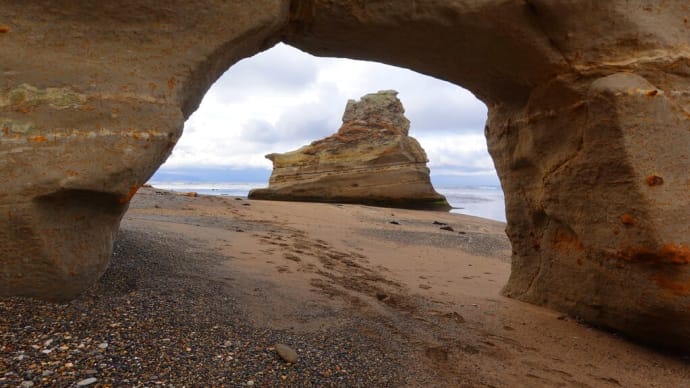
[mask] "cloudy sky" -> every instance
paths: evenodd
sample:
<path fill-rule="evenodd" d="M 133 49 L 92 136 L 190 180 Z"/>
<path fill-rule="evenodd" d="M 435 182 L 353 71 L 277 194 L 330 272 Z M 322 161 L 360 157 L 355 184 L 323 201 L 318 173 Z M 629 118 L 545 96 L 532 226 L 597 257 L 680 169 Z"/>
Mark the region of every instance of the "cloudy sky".
<path fill-rule="evenodd" d="M 169 158 L 156 176 L 169 178 L 177 173 L 202 170 L 214 171 L 212 179 L 223 181 L 264 181 L 270 173 L 271 163 L 263 157 L 267 153 L 289 151 L 334 133 L 340 126 L 345 105 L 348 99 L 359 99 L 362 95 L 384 89 L 396 89 L 411 122 L 410 134 L 419 140 L 429 157 L 432 176 L 438 179 L 454 177 L 461 183 L 489 184 L 498 182 L 486 145 L 483 132 L 487 108 L 469 92 L 455 85 L 404 69 L 372 62 L 332 58 L 317 58 L 287 45 L 279 44 L 271 49 L 241 61 L 230 68 L 206 94 L 199 108 L 186 122 L 183 135 Z"/>

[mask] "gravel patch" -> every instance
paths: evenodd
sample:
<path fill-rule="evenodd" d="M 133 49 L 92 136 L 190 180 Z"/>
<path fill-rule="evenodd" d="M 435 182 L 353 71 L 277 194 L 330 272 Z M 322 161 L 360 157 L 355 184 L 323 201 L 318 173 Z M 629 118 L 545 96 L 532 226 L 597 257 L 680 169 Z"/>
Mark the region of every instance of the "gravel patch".
<path fill-rule="evenodd" d="M 404 352 L 387 342 L 386 328 L 358 317 L 343 317 L 343 324 L 334 329 L 298 334 L 287 331 L 252 327 L 243 318 L 243 314 L 227 284 L 213 277 L 211 271 L 220 260 L 228 260 L 211 252 L 202 254 L 188 246 L 188 242 L 174 236 L 128 229 L 120 230 L 111 266 L 90 291 L 70 303 L 58 304 L 15 298 L 0 298 L 0 386 L 173 386 L 190 385 L 261 386 L 402 386 L 417 385 L 420 379 L 404 367 Z M 274 347 L 278 343 L 287 344 L 298 353 L 298 361 L 292 365 L 281 359 Z"/>

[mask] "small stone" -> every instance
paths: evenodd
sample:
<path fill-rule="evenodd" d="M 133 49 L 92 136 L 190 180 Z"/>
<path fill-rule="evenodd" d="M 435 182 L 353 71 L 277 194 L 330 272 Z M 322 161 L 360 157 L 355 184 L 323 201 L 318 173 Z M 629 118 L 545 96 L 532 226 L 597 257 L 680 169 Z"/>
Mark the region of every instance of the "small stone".
<path fill-rule="evenodd" d="M 46 377 L 52 375 L 54 372 L 51 370 L 44 370 L 42 373 L 42 377 Z"/>
<path fill-rule="evenodd" d="M 223 347 L 228 347 L 232 346 L 232 342 L 228 340 L 229 341 L 225 341 L 223 344 Z"/>
<path fill-rule="evenodd" d="M 45 343 L 42 345 L 46 346 L 46 347 L 51 345 L 53 341 L 53 339 L 49 339 L 43 342 Z"/>
<path fill-rule="evenodd" d="M 440 227 L 441 230 L 450 231 L 454 231 L 454 229 L 452 227 L 448 226 L 444 226 Z"/>
<path fill-rule="evenodd" d="M 90 377 L 77 382 L 77 386 L 87 386 L 93 384 L 97 382 L 97 378 L 91 377 Z"/>
<path fill-rule="evenodd" d="M 99 349 L 106 349 L 108 347 L 108 343 L 106 342 L 102 342 L 104 343 L 100 343 L 98 346 Z"/>
<path fill-rule="evenodd" d="M 399 222 L 395 221 L 391 221 L 389 222 L 390 224 L 399 225 Z"/>
<path fill-rule="evenodd" d="M 297 353 L 293 349 L 288 346 L 280 343 L 275 345 L 275 349 L 279 356 L 285 361 L 289 363 L 293 363 L 297 362 L 298 358 Z"/>
<path fill-rule="evenodd" d="M 246 383 L 247 386 L 252 386 L 254 385 L 254 381 L 252 380 L 248 380 Z"/>
<path fill-rule="evenodd" d="M 444 317 L 449 318 L 454 320 L 458 323 L 465 323 L 465 319 L 461 315 L 456 312 L 452 312 L 444 314 Z"/>
<path fill-rule="evenodd" d="M 31 381 L 27 381 L 29 380 L 25 381 L 24 381 L 21 383 L 21 387 L 24 388 L 33 387 L 34 385 L 35 384 Z"/>
<path fill-rule="evenodd" d="M 89 369 L 84 372 L 87 375 L 94 375 L 98 374 L 98 371 L 93 369 Z"/>

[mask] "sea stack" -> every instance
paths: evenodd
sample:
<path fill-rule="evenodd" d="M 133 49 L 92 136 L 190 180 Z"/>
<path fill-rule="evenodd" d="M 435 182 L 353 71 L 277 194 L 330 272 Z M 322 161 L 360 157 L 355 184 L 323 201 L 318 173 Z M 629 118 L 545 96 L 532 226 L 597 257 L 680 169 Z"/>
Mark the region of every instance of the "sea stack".
<path fill-rule="evenodd" d="M 408 135 L 410 122 L 404 115 L 404 109 L 394 90 L 385 90 L 363 96 L 359 101 L 349 100 L 342 119 L 343 123 L 336 133 L 294 151 L 280 154 L 275 153 L 265 156 L 274 163 L 268 188 L 251 190 L 248 198 L 270 200 L 353 203 L 390 207 L 418 209 L 449 210 L 450 206 L 445 197 L 435 191 L 430 180 L 427 155 L 417 140 Z"/>

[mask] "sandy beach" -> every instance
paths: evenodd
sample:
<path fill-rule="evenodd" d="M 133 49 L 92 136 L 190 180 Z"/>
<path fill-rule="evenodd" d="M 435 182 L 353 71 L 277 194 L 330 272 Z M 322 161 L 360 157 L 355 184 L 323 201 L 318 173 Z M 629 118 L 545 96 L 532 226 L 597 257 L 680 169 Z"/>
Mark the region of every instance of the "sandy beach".
<path fill-rule="evenodd" d="M 588 387 L 677 387 L 690 385 L 690 358 L 640 345 L 609 331 L 593 328 L 572 317 L 503 297 L 500 292 L 510 272 L 510 248 L 502 223 L 456 214 L 350 205 L 257 201 L 231 197 L 186 195 L 145 187 L 134 198 L 122 222 L 111 265 L 102 278 L 86 294 L 64 305 L 13 298 L 0 299 L 0 386 L 221 386 L 512 387 L 565 386 Z M 274 350 L 277 343 L 284 343 L 296 351 L 299 358 L 295 364 L 283 361 Z"/>

